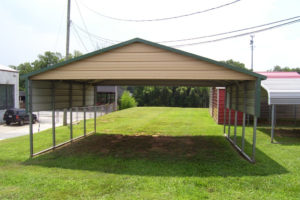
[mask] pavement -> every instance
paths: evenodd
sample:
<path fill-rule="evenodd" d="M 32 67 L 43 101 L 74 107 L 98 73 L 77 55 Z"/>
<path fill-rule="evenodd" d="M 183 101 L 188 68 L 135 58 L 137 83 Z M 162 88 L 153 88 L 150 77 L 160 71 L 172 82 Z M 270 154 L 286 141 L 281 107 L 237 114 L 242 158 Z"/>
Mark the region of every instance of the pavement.
<path fill-rule="evenodd" d="M 29 124 L 26 124 L 22 126 L 20 126 L 17 124 L 5 125 L 7 124 L 4 124 L 0 125 L 0 140 L 26 135 L 29 135 Z M 52 128 L 52 112 L 46 111 L 42 111 L 44 112 L 39 112 L 33 113 L 37 115 L 38 121 L 37 123 L 33 124 L 33 133 L 37 133 L 44 130 L 51 128 Z M 57 112 L 55 113 L 56 119 L 56 127 L 61 126 L 62 126 L 63 118 L 63 112 Z M 73 117 L 73 122 L 83 120 L 83 112 L 73 112 L 72 119 Z M 88 112 L 87 111 L 86 116 L 87 119 L 95 117 L 93 112 Z M 70 114 L 68 111 L 67 116 L 67 120 L 69 124 L 69 118 Z M 99 112 L 98 111 L 97 116 L 103 115 L 103 113 L 99 113 Z"/>

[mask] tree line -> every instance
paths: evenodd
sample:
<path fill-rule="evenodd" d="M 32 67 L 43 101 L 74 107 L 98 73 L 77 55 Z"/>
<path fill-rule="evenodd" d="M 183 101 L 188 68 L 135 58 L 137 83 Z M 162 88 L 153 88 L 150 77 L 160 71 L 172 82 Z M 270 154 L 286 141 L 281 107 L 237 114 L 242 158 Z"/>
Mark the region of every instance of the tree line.
<path fill-rule="evenodd" d="M 133 87 L 133 96 L 136 100 L 139 106 L 158 106 L 181 107 L 209 107 L 209 87 L 190 87 L 182 86 L 178 87 L 156 86 L 139 86 L 137 87 Z"/>

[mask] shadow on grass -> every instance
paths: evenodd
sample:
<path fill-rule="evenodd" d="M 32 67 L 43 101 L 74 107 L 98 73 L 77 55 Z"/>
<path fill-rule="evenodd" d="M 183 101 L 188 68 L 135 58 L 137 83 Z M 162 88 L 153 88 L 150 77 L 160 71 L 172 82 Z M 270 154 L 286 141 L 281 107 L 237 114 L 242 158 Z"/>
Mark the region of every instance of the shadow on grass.
<path fill-rule="evenodd" d="M 261 151 L 257 149 L 257 164 L 251 164 L 242 158 L 233 148 L 223 136 L 184 136 L 180 137 L 166 136 L 150 136 L 142 135 L 138 136 L 115 134 L 95 134 L 77 142 L 54 151 L 28 160 L 23 164 L 28 165 L 35 165 L 68 169 L 97 171 L 105 173 L 148 176 L 172 176 L 176 177 L 193 176 L 198 177 L 221 176 L 262 176 L 287 173 L 287 170 L 269 157 Z"/>
<path fill-rule="evenodd" d="M 300 128 L 288 127 L 277 127 L 279 128 L 275 128 L 274 133 L 275 143 L 277 143 L 283 145 L 300 145 Z M 258 127 L 257 129 L 263 133 L 269 136 L 271 141 L 271 127 Z"/>

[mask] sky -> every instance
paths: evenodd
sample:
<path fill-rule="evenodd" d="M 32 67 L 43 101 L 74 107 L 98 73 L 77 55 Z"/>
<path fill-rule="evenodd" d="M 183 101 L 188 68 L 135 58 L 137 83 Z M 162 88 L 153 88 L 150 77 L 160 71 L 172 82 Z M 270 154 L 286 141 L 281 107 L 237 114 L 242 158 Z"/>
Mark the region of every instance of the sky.
<path fill-rule="evenodd" d="M 133 0 L 120 1 L 114 0 L 107 1 L 97 0 L 71 0 L 71 26 L 70 51 L 78 50 L 85 54 L 101 48 L 137 37 L 156 42 L 204 36 L 245 28 L 293 17 L 300 15 L 300 0 L 241 0 L 231 5 L 196 15 L 164 21 L 146 22 L 129 22 L 113 20 L 101 16 L 97 13 L 123 19 L 152 19 L 176 16 L 209 9 L 235 0 L 163 0 L 153 0 L 149 1 Z M 25 62 L 33 62 L 38 56 L 46 51 L 59 52 L 65 56 L 67 0 L 1 0 L 0 7 L 0 65 L 18 65 Z M 267 31 L 254 34 L 254 71 L 266 71 L 277 65 L 284 67 L 300 67 L 300 22 Z M 221 41 L 189 46 L 175 47 L 179 49 L 213 59 L 218 61 L 232 59 L 244 63 L 247 68 L 251 68 L 250 34 L 245 36 Z M 168 46 L 212 40 L 217 38 L 204 38 L 204 39 L 184 42 L 162 43 Z M 85 33 L 89 31 L 90 35 Z"/>

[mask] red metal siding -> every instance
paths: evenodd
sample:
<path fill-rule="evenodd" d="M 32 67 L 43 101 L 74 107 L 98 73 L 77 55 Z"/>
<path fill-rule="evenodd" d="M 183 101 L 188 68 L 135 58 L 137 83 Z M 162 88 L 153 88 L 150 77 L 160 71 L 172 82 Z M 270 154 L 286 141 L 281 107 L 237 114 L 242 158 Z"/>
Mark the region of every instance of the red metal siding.
<path fill-rule="evenodd" d="M 225 94 L 225 89 L 219 89 L 219 104 L 218 119 L 217 123 L 220 124 L 224 124 L 224 112 Z M 237 124 L 242 126 L 243 114 L 242 112 L 238 112 L 237 119 Z M 235 111 L 233 110 L 231 110 L 231 124 L 234 124 Z M 226 114 L 226 123 L 228 123 L 229 115 L 229 109 L 227 109 Z"/>

